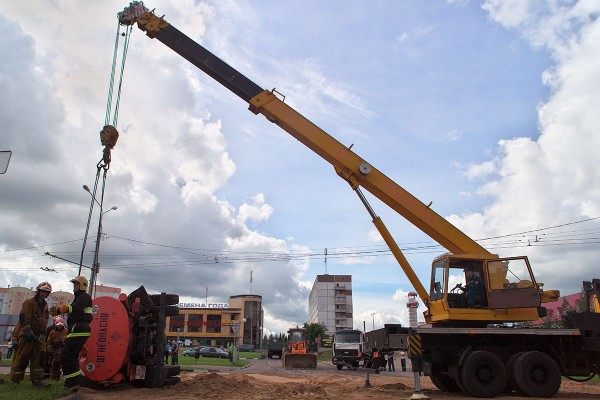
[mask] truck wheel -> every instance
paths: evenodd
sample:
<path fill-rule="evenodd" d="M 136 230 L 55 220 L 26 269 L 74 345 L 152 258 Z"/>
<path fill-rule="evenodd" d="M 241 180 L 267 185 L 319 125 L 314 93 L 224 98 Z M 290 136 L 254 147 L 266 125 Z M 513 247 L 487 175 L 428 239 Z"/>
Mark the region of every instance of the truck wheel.
<path fill-rule="evenodd" d="M 519 357 L 526 352 L 517 352 L 511 356 L 508 360 L 506 364 L 507 378 L 507 385 L 505 389 L 504 393 L 509 393 L 514 389 L 521 397 L 526 395 L 520 391 L 517 386 L 515 380 L 515 371 L 514 366 L 516 361 L 518 357 Z"/>
<path fill-rule="evenodd" d="M 460 369 L 460 374 L 462 385 L 467 392 L 473 396 L 478 397 L 495 397 L 501 393 L 506 388 L 507 376 L 505 366 L 498 356 L 490 352 L 484 351 L 474 351 L 468 355 Z"/>
<path fill-rule="evenodd" d="M 176 306 L 170 305 L 165 307 L 165 317 L 179 315 L 179 308 Z M 158 321 L 160 307 L 155 305 L 152 309 L 152 314 L 154 319 Z"/>
<path fill-rule="evenodd" d="M 166 371 L 166 377 L 168 378 L 170 377 L 179 375 L 181 372 L 181 366 L 179 365 L 164 365 L 163 367 Z"/>
<path fill-rule="evenodd" d="M 175 294 L 166 294 L 166 304 L 167 306 L 171 305 L 175 305 L 179 304 L 179 295 Z M 152 300 L 155 305 L 160 305 L 160 294 L 154 294 L 150 295 L 150 297 L 151 301 Z"/>
<path fill-rule="evenodd" d="M 434 364 L 431 368 L 431 374 L 430 378 L 432 382 L 437 388 L 443 392 L 460 392 L 461 390 L 456 381 L 450 377 L 447 373 L 447 367 L 443 373 L 440 365 Z"/>
<path fill-rule="evenodd" d="M 336 364 L 337 370 L 342 370 L 343 368 L 343 366 L 338 364 L 337 366 Z"/>
<path fill-rule="evenodd" d="M 561 375 L 560 370 L 552 358 L 546 354 L 538 351 L 530 351 L 523 354 L 518 357 L 514 364 L 514 377 L 517 390 L 527 396 L 534 397 L 553 397 L 558 391 L 561 384 Z"/>

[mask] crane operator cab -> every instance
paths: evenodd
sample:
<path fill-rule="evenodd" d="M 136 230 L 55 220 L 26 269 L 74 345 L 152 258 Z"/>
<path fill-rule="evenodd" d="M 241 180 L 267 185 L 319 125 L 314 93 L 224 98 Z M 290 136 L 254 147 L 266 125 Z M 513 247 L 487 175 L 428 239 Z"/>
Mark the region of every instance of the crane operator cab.
<path fill-rule="evenodd" d="M 560 294 L 556 291 L 541 291 L 543 284 L 536 283 L 527 257 L 496 258 L 492 255 L 485 258 L 476 258 L 469 255 L 443 255 L 434 260 L 432 267 L 429 310 L 428 318 L 433 323 L 445 323 L 459 325 L 467 324 L 473 326 L 490 323 L 526 321 L 544 317 L 546 309 L 540 303 L 556 300 Z"/>

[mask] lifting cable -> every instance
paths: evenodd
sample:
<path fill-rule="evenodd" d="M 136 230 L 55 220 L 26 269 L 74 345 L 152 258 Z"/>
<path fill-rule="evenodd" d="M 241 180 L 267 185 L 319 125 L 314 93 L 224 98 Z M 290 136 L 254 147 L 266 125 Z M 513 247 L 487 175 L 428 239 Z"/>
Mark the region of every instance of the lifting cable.
<path fill-rule="evenodd" d="M 100 216 L 102 213 L 103 203 L 107 173 L 110 167 L 111 157 L 111 150 L 116 145 L 119 135 L 117 128 L 118 114 L 124 73 L 125 63 L 132 29 L 132 25 L 126 26 L 122 34 L 120 30 L 121 24 L 119 21 L 117 27 L 111 71 L 109 82 L 108 95 L 104 126 L 100 133 L 101 144 L 104 146 L 102 158 L 97 164 L 97 171 L 93 190 L 89 191 L 92 197 L 89 212 L 86 229 L 81 252 L 78 275 L 81 275 L 81 270 L 83 262 L 83 258 L 89 231 L 90 224 L 95 204 L 100 207 Z M 115 75 L 118 58 L 119 41 L 121 36 L 125 38 L 121 58 L 120 73 L 117 91 L 115 96 L 114 91 Z M 96 197 L 100 176 L 102 171 L 102 181 L 100 193 L 100 202 Z M 113 98 L 115 101 L 113 110 Z M 98 236 L 97 240 L 101 240 Z"/>

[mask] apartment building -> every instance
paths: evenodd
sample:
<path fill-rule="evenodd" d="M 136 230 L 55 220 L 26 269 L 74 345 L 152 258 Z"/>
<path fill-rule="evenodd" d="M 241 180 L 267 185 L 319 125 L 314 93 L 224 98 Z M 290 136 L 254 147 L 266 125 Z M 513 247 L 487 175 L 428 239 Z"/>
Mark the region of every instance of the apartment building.
<path fill-rule="evenodd" d="M 316 276 L 309 298 L 308 323 L 323 323 L 326 327 L 327 333 L 331 334 L 338 330 L 345 329 L 351 329 L 353 325 L 352 281 L 351 275 L 332 275 L 327 274 Z"/>

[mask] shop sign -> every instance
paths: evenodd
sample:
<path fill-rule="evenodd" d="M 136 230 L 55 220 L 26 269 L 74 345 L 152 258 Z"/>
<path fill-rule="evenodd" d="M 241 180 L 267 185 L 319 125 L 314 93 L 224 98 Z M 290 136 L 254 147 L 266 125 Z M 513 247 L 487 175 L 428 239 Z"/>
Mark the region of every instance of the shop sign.
<path fill-rule="evenodd" d="M 180 308 L 228 308 L 228 303 L 179 303 L 178 306 Z"/>

